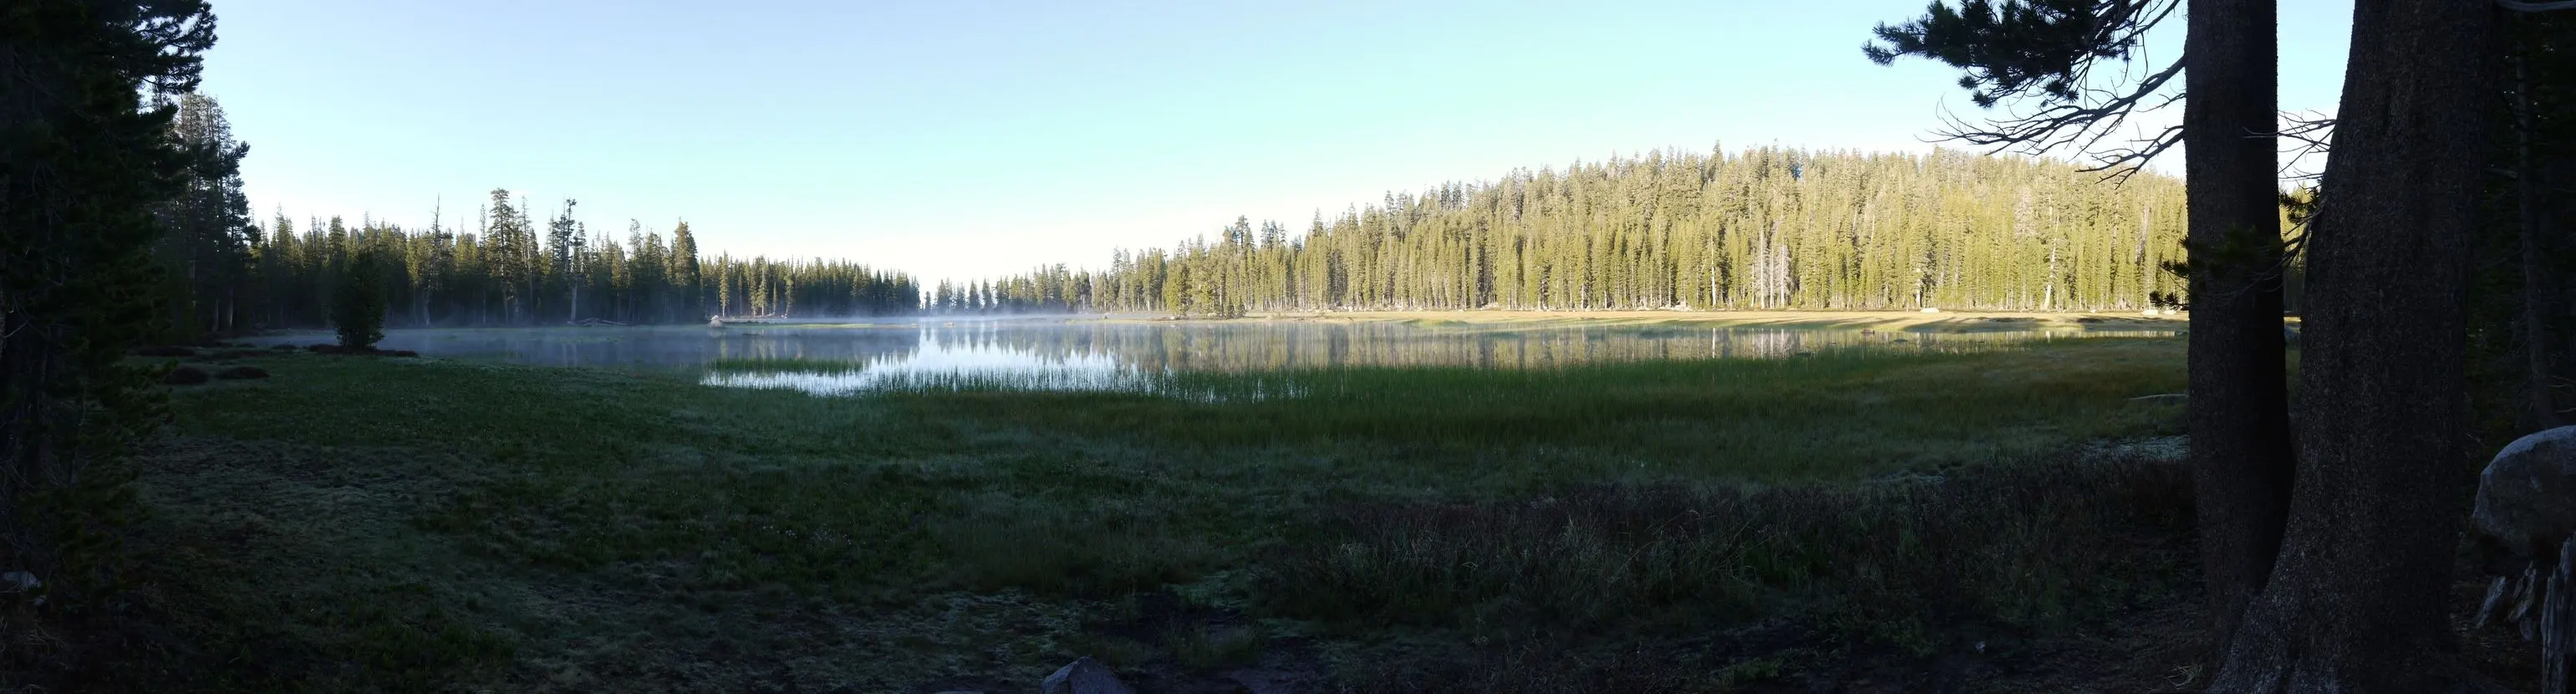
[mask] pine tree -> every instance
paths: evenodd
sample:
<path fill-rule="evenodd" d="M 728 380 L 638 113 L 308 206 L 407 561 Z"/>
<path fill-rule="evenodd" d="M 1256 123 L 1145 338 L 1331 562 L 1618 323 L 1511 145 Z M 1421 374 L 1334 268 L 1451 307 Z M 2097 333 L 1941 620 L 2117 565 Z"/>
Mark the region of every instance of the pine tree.
<path fill-rule="evenodd" d="M 258 244 L 259 230 L 251 220 L 239 168 L 250 147 L 234 139 L 220 105 L 210 96 L 191 93 L 178 96 L 173 105 L 176 110 L 170 130 L 188 160 L 181 178 L 182 195 L 158 208 L 157 215 L 167 230 L 157 251 L 176 286 L 170 301 L 172 338 L 192 342 L 200 331 L 231 331 L 249 274 L 252 248 Z"/>
<path fill-rule="evenodd" d="M 194 90 L 203 54 L 215 41 L 213 15 L 204 2 L 99 3 L 74 0 L 19 0 L 0 10 L 0 40 L 8 69 L 0 71 L 0 200 L 0 453 L 9 469 L 0 479 L 0 563 L 40 577 L 49 603 L 39 615 L 79 614 L 109 579 L 113 558 L 83 550 L 109 546 L 127 501 L 122 454 L 159 420 L 160 399 L 147 369 L 123 363 L 124 353 L 151 333 L 158 268 L 149 255 L 165 229 L 150 211 L 188 193 L 190 155 L 169 132 L 178 108 L 159 98 L 138 109 L 138 94 L 166 97 Z M 12 619 L 12 643 L 57 644 L 41 623 Z"/>
<path fill-rule="evenodd" d="M 352 352 L 368 352 L 383 336 L 382 331 L 387 305 L 384 294 L 385 272 L 378 252 L 372 249 L 362 249 L 354 253 L 335 295 L 332 321 L 341 349 Z"/>

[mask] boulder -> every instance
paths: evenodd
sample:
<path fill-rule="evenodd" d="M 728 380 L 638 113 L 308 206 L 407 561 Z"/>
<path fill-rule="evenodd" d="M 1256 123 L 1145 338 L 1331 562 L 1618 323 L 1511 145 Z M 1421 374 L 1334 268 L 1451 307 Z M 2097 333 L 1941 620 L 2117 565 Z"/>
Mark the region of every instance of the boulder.
<path fill-rule="evenodd" d="M 1073 661 L 1044 679 L 1041 688 L 1042 694 L 1135 694 L 1135 690 L 1118 679 L 1109 667 L 1087 656 Z"/>
<path fill-rule="evenodd" d="M 2477 529 L 2523 557 L 2534 557 L 2536 548 L 2560 542 L 2576 531 L 2576 426 L 2563 426 L 2523 436 L 2501 450 L 2481 474 L 2471 520 Z"/>

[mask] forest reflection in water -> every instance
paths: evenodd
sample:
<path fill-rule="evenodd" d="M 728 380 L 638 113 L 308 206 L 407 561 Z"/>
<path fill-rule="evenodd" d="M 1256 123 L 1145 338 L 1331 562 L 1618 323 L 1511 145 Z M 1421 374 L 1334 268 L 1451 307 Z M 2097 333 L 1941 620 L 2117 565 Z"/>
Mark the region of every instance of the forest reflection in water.
<path fill-rule="evenodd" d="M 1837 349 L 1964 351 L 2034 340 L 2170 336 L 2163 330 L 1873 331 L 1855 329 L 1661 324 L 1478 324 L 1405 321 L 1302 322 L 1294 321 L 1171 322 L 1038 319 L 931 320 L 872 323 L 739 325 L 718 330 L 696 327 L 514 328 L 389 331 L 381 348 L 414 350 L 428 356 L 546 365 L 693 370 L 709 386 L 794 389 L 821 395 L 932 389 L 1071 390 L 1171 392 L 1173 376 L 1288 374 L 1349 367 L 1470 367 L 1486 369 L 1552 369 L 1586 364 L 1664 360 L 1769 359 Z M 1262 389 L 1263 397 L 1294 393 L 1284 385 Z"/>

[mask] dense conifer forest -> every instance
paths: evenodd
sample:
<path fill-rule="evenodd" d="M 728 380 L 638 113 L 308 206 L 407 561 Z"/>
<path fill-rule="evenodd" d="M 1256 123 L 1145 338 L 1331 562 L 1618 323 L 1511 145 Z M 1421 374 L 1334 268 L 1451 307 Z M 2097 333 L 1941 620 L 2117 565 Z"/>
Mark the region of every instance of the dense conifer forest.
<path fill-rule="evenodd" d="M 187 156 L 181 196 L 155 210 L 167 232 L 153 252 L 163 266 L 164 301 L 173 335 L 329 325 L 334 291 L 353 267 L 379 267 L 388 325 L 400 327 L 554 324 L 594 320 L 627 323 L 695 322 L 713 315 L 834 317 L 912 313 L 920 304 L 918 282 L 906 274 L 844 260 L 746 258 L 702 252 L 685 220 L 664 233 L 629 220 L 623 240 L 579 221 L 575 200 L 543 213 L 534 202 L 495 188 L 488 202 L 452 223 L 443 210 L 423 229 L 378 220 L 310 219 L 300 224 L 280 213 L 264 226 L 252 220 L 238 168 L 249 147 L 233 138 L 219 103 L 210 97 L 189 93 L 176 99 L 170 135 Z"/>
<path fill-rule="evenodd" d="M 781 260 L 762 257 L 704 256 L 685 221 L 663 234 L 630 220 L 623 241 L 573 220 L 571 201 L 540 225 L 531 221 L 526 204 L 497 189 L 473 231 L 448 229 L 442 219 L 426 229 L 410 229 L 377 220 L 350 225 L 338 217 L 299 225 L 281 215 L 260 233 L 247 284 L 255 290 L 254 315 L 231 318 L 267 326 L 317 325 L 326 314 L 333 280 L 357 254 L 375 253 L 384 258 L 388 322 L 395 326 L 554 324 L 592 320 L 632 323 L 697 322 L 712 316 L 839 317 L 912 313 L 918 306 L 917 282 L 908 275 L 843 260 Z"/>
<path fill-rule="evenodd" d="M 1075 271 L 1059 265 L 999 279 L 938 285 L 929 297 L 932 310 L 953 312 L 1073 310 L 1161 311 L 1217 316 L 1256 311 L 1339 309 L 1860 309 L 2127 310 L 2150 306 L 2152 294 L 2176 294 L 2183 282 L 2164 267 L 2183 257 L 2183 191 L 2180 181 L 2145 171 L 2117 183 L 2058 161 L 1940 151 L 1922 156 L 1764 147 L 1735 154 L 1668 152 L 1510 174 L 1492 183 L 1456 183 L 1315 219 L 1300 235 L 1273 221 L 1255 227 L 1246 219 L 1173 248 L 1117 253 L 1106 271 Z"/>
<path fill-rule="evenodd" d="M 2114 182 L 2060 161 L 1943 151 L 1920 155 L 1757 147 L 1734 154 L 1666 151 L 1510 174 L 1488 183 L 1452 183 L 1315 218 L 1304 230 L 1243 219 L 1170 249 L 1118 250 L 1105 270 L 1053 265 L 1002 278 L 923 286 L 908 274 L 849 261 L 707 256 L 684 221 L 665 231 L 630 220 L 622 236 L 589 228 L 570 199 L 550 210 L 501 188 L 470 212 L 437 211 L 425 229 L 376 219 L 251 220 L 237 171 L 248 146 L 233 140 L 214 100 L 191 94 L 179 103 L 173 134 L 193 155 L 187 194 L 161 211 L 170 233 L 160 247 L 176 333 L 327 325 L 333 288 L 360 254 L 377 255 L 391 326 L 445 326 L 694 322 L 710 316 L 831 317 L 939 312 L 1137 311 L 1209 316 L 1296 310 L 1973 309 L 2035 311 L 2140 309 L 2184 289 L 2169 265 L 2183 258 L 2183 191 L 2180 181 L 2148 171 Z"/>

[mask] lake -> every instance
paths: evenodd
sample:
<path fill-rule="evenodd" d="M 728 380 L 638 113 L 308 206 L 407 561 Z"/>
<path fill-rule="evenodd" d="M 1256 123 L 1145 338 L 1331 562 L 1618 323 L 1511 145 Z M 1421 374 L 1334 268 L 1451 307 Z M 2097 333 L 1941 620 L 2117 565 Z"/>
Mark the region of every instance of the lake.
<path fill-rule="evenodd" d="M 1832 349 L 1957 351 L 2035 340 L 2170 336 L 2172 330 L 1887 330 L 1734 326 L 1690 323 L 1590 324 L 1579 321 L 1539 323 L 1462 323 L 1438 321 L 1115 321 L 1059 318 L 927 319 L 866 323 L 740 324 L 719 330 L 696 326 L 437 329 L 389 330 L 379 347 L 417 351 L 426 356 L 548 365 L 689 371 L 711 386 L 794 389 L 825 396 L 916 389 L 1155 390 L 1172 375 L 1214 372 L 1252 374 L 1363 366 L 1465 366 L 1504 369 L 1546 369 L 1601 362 L 1782 358 Z M 306 333 L 263 337 L 263 343 L 328 341 L 325 335 Z"/>

